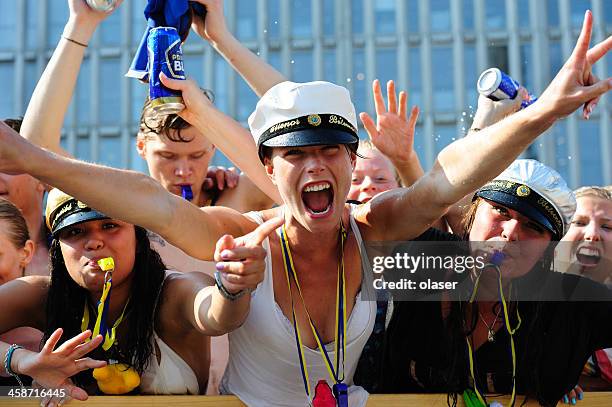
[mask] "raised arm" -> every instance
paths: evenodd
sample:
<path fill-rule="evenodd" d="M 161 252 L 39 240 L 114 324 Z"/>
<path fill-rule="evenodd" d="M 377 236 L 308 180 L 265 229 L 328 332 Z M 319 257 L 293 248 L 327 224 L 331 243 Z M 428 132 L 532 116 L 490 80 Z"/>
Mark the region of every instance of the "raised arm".
<path fill-rule="evenodd" d="M 207 10 L 205 21 L 200 17 L 194 15 L 193 26 L 195 32 L 210 43 L 243 78 L 256 94 L 260 97 L 275 85 L 287 80 L 283 75 L 262 59 L 257 56 L 237 40 L 227 28 L 223 11 L 223 0 L 194 0 L 206 6 Z"/>
<path fill-rule="evenodd" d="M 237 212 L 224 207 L 199 208 L 165 190 L 158 182 L 143 174 L 133 171 L 115 169 L 63 157 L 33 145 L 21 137 L 4 123 L 0 123 L 0 171 L 11 174 L 28 173 L 46 183 L 54 186 L 84 202 L 111 217 L 141 226 L 158 234 L 193 257 L 205 260 L 212 260 L 214 252 L 215 243 L 223 234 L 228 233 L 239 236 L 250 232 L 254 227 L 251 221 Z"/>
<path fill-rule="evenodd" d="M 408 187 L 415 183 L 424 173 L 418 157 L 413 147 L 415 128 L 419 113 L 419 108 L 415 105 L 411 109 L 409 118 L 407 114 L 408 96 L 404 90 L 399 93 L 399 106 L 396 93 L 394 81 L 387 82 L 387 90 L 388 108 L 385 105 L 379 80 L 374 80 L 372 90 L 377 118 L 377 123 L 366 112 L 360 113 L 360 118 L 374 146 L 383 154 L 388 157 L 400 176 L 403 186 Z"/>
<path fill-rule="evenodd" d="M 110 14 L 94 11 L 89 8 L 83 0 L 69 0 L 70 15 L 58 44 L 34 91 L 25 114 L 20 134 L 33 143 L 63 155 L 67 154 L 60 147 L 61 128 L 73 94 L 86 48 L 96 28 Z"/>
<path fill-rule="evenodd" d="M 533 105 L 481 131 L 481 137 L 467 137 L 454 142 L 440 152 L 433 168 L 410 188 L 387 192 L 374 199 L 360 209 L 359 220 L 367 225 L 368 238 L 384 240 L 398 240 L 416 237 L 445 212 L 450 206 L 500 173 L 535 139 L 559 119 L 567 116 L 579 108 L 588 104 L 612 88 L 612 77 L 598 82 L 591 74 L 591 65 L 603 56 L 612 46 L 612 36 L 589 50 L 593 14 L 587 10 L 580 37 L 572 54 L 548 87 Z"/>

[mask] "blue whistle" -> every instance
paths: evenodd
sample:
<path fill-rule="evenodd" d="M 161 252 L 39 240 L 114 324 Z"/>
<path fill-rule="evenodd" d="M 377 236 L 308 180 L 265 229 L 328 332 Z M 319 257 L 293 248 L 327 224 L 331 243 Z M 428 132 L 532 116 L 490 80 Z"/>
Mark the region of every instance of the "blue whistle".
<path fill-rule="evenodd" d="M 191 201 L 193 198 L 193 194 L 191 186 L 187 185 L 182 185 L 181 188 L 181 192 L 182 198 L 187 199 L 185 200 Z"/>
<path fill-rule="evenodd" d="M 343 383 L 337 383 L 333 385 L 333 392 L 335 399 L 336 397 L 337 405 L 339 407 L 348 407 L 348 388 L 347 384 Z"/>
<path fill-rule="evenodd" d="M 499 267 L 503 261 L 505 257 L 505 255 L 500 251 L 494 251 L 496 252 L 492 255 L 491 260 L 490 262 L 494 265 Z"/>

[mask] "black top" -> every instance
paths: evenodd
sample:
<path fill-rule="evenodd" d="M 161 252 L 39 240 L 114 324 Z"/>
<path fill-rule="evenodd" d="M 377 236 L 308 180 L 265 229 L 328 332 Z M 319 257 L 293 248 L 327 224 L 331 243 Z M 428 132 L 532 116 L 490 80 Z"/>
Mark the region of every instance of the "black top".
<path fill-rule="evenodd" d="M 576 384 L 586 360 L 597 349 L 612 347 L 612 301 L 523 301 L 516 305 L 522 319 L 522 325 L 515 334 L 517 369 L 516 394 L 525 394 L 545 405 L 554 405 Z M 408 302 L 395 302 L 392 317 L 376 356 L 364 351 L 363 360 L 381 359 L 379 366 L 358 365 L 371 371 L 366 376 L 380 378 L 379 382 L 363 383 L 369 390 L 385 393 L 426 392 L 461 393 L 471 385 L 467 346 L 461 327 L 460 309 L 465 303 L 454 302 L 449 316 L 445 321 L 442 316 L 441 303 L 433 301 L 427 302 L 412 301 Z M 485 393 L 512 393 L 512 360 L 509 335 L 504 326 L 497 331 L 494 342 L 486 342 L 474 352 L 475 373 L 478 389 Z M 546 291 L 556 291 L 566 286 L 577 287 L 590 295 L 596 294 L 598 298 L 612 298 L 611 292 L 602 285 L 576 276 L 550 272 L 546 279 Z M 457 240 L 457 236 L 429 230 L 421 238 Z M 366 375 L 363 369 L 356 374 L 356 382 Z M 517 326 L 515 310 L 511 319 L 511 326 Z"/>

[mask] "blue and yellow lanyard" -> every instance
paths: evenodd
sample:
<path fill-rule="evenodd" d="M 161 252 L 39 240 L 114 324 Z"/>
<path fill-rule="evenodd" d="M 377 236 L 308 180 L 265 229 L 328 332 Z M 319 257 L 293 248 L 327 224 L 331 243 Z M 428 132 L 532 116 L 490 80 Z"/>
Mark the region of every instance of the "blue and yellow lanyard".
<path fill-rule="evenodd" d="M 292 258 L 286 234 L 285 226 L 283 225 L 280 234 L 281 249 L 291 302 L 293 323 L 302 376 L 306 393 L 310 401 L 312 401 L 307 365 L 304 356 L 302 339 L 300 333 L 295 313 L 293 297 L 290 280 L 290 275 L 294 280 L 312 331 L 318 346 L 319 351 L 326 366 L 331 379 L 335 384 L 335 386 L 342 385 L 344 378 L 344 360 L 346 349 L 345 336 L 346 338 L 346 309 L 345 305 L 346 291 L 346 285 L 344 267 L 343 249 L 346 237 L 346 233 L 342 223 L 340 226 L 340 254 L 339 256 L 336 305 L 335 358 L 335 369 L 325 348 L 324 343 L 306 307 Z M 343 356 L 340 358 L 340 351 Z M 342 376 L 339 375 L 341 370 Z"/>
<path fill-rule="evenodd" d="M 108 311 L 109 313 L 110 296 L 112 285 L 112 272 L 107 272 L 105 276 L 103 289 L 101 297 L 97 305 L 97 317 L 91 337 L 94 338 L 99 334 L 103 335 L 104 339 L 102 347 L 105 351 L 109 350 L 114 343 L 116 338 L 116 329 L 122 321 L 124 317 L 125 311 L 129 303 L 129 299 L 126 303 L 120 316 L 110 328 L 107 325 Z M 85 331 L 89 326 L 89 308 L 86 300 L 84 307 L 83 316 L 81 324 L 81 331 Z"/>
<path fill-rule="evenodd" d="M 515 328 L 511 328 L 507 303 L 503 292 L 502 277 L 499 265 L 504 257 L 494 256 L 492 263 L 488 263 L 485 268 L 491 267 L 495 269 L 498 274 L 498 281 L 500 298 L 503 309 L 505 326 L 510 336 L 512 363 L 512 380 L 513 384 L 511 397 L 509 406 L 514 406 L 516 393 L 516 358 L 515 345 L 513 336 L 520 327 L 522 321 L 517 307 L 517 313 L 518 323 Z M 473 352 L 469 337 L 466 336 L 469 357 L 470 371 L 474 386 L 474 391 L 477 397 L 482 406 L 487 406 L 486 399 L 478 389 L 474 371 L 474 367 Z M 482 272 L 476 278 L 473 291 L 469 300 L 470 304 L 474 302 L 478 288 L 479 282 Z M 467 399 L 465 404 L 475 405 L 476 400 L 472 400 L 468 403 Z M 464 400 L 466 397 L 466 393 L 464 393 Z"/>

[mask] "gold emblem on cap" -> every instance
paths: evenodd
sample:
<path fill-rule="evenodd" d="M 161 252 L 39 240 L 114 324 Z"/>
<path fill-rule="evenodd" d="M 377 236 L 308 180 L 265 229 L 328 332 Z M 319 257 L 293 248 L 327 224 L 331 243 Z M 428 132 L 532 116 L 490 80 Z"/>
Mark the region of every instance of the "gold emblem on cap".
<path fill-rule="evenodd" d="M 317 114 L 311 114 L 313 115 L 309 115 L 307 119 L 308 123 L 313 126 L 318 126 L 320 125 L 322 121 L 320 116 Z"/>
<path fill-rule="evenodd" d="M 530 190 L 528 186 L 524 185 L 520 185 L 516 190 L 516 194 L 521 197 L 524 197 L 529 195 L 531 191 Z"/>
<path fill-rule="evenodd" d="M 77 201 L 77 207 L 83 209 L 88 208 L 88 206 L 84 203 L 80 201 Z"/>

